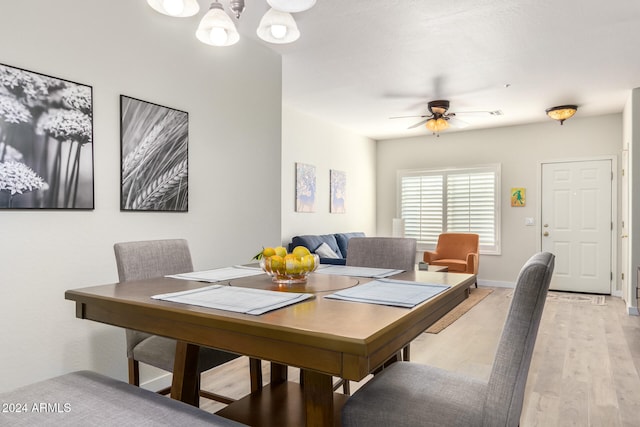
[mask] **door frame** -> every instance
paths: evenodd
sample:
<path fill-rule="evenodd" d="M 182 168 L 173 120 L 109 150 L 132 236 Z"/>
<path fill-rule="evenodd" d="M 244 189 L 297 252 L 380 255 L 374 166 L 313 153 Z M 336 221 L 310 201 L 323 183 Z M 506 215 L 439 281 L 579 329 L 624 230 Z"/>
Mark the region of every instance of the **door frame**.
<path fill-rule="evenodd" d="M 617 237 L 620 233 L 618 228 L 619 212 L 618 198 L 619 194 L 618 181 L 619 170 L 618 157 L 617 155 L 605 156 L 583 157 L 544 160 L 538 162 L 537 179 L 537 217 L 541 220 L 537 221 L 536 246 L 538 250 L 542 250 L 542 226 L 541 222 L 542 216 L 542 170 L 544 164 L 561 163 L 566 163 L 611 160 L 612 179 L 611 181 L 612 213 L 611 218 L 613 225 L 610 233 L 611 239 L 611 272 L 613 277 L 610 283 L 610 291 L 612 296 L 622 297 L 622 290 L 619 282 L 618 259 L 618 251 L 619 241 Z"/>

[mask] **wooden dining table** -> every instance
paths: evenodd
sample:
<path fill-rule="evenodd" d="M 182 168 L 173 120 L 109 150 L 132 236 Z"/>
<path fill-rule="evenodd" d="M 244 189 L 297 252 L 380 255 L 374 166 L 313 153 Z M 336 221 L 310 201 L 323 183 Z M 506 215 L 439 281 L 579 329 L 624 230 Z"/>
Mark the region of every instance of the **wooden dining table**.
<path fill-rule="evenodd" d="M 252 393 L 218 411 L 219 415 L 253 426 L 323 426 L 340 425 L 340 410 L 348 396 L 333 391 L 333 376 L 358 382 L 394 358 L 405 346 L 468 296 L 469 288 L 475 281 L 475 275 L 443 272 L 414 271 L 392 276 L 396 279 L 450 285 L 449 289 L 411 309 L 391 306 L 328 299 L 323 296 L 372 280 L 367 278 L 311 273 L 305 285 L 278 285 L 265 274 L 236 279 L 221 283 L 236 286 L 281 291 L 314 293 L 315 298 L 257 316 L 153 299 L 153 295 L 194 289 L 209 285 L 203 282 L 176 279 L 167 277 L 102 285 L 70 290 L 65 293 L 65 298 L 76 302 L 76 317 L 177 339 L 171 397 L 197 405 L 198 397 L 197 359 L 200 345 L 249 356 L 254 368 L 263 360 L 272 362 L 270 383 L 264 385 L 252 368 Z M 301 383 L 287 381 L 287 366 L 301 368 Z"/>

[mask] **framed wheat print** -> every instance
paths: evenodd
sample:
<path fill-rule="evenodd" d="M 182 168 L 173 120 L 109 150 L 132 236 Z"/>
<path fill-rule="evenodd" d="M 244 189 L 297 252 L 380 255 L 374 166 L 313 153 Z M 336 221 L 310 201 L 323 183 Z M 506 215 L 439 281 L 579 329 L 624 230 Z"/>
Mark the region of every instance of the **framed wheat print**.
<path fill-rule="evenodd" d="M 78 83 L 6 65 L 0 64 L 0 209 L 94 209 L 92 87 Z"/>
<path fill-rule="evenodd" d="M 121 210 L 142 211 L 169 211 L 184 212 L 188 211 L 188 113 L 182 111 L 122 95 L 121 97 Z"/>

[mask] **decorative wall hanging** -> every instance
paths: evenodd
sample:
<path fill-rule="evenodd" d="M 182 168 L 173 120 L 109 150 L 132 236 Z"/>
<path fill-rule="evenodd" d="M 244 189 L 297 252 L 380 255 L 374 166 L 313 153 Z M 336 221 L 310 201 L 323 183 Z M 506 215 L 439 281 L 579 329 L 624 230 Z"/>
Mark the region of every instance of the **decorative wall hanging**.
<path fill-rule="evenodd" d="M 345 213 L 346 211 L 345 207 L 346 189 L 346 173 L 343 171 L 331 170 L 330 171 L 330 213 Z"/>
<path fill-rule="evenodd" d="M 316 179 L 315 166 L 301 163 L 296 163 L 296 212 L 315 212 Z"/>
<path fill-rule="evenodd" d="M 0 64 L 0 208 L 29 209 L 94 209 L 93 154 L 92 87 L 6 65 Z"/>
<path fill-rule="evenodd" d="M 188 211 L 188 113 L 137 99 L 121 95 L 121 210 L 148 211 L 175 211 L 184 212 Z"/>
<path fill-rule="evenodd" d="M 521 188 L 517 187 L 519 188 L 512 188 L 511 191 L 511 206 L 514 207 L 524 207 L 526 203 L 526 190 L 525 188 Z"/>

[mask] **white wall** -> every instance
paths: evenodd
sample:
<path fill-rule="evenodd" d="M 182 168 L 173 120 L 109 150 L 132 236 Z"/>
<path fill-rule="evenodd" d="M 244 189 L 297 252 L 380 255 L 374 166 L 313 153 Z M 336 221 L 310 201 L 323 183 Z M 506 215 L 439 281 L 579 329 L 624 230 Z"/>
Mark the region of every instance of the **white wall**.
<path fill-rule="evenodd" d="M 144 1 L 118 0 L 25 0 L 3 1 L 0 7 L 0 62 L 93 86 L 94 108 L 95 211 L 0 211 L 0 323 L 2 327 L 2 349 L 0 353 L 0 391 L 77 369 L 91 369 L 125 380 L 127 375 L 123 330 L 75 318 L 74 303 L 63 300 L 66 289 L 118 281 L 112 243 L 127 240 L 183 237 L 189 239 L 196 270 L 249 261 L 264 242 L 280 240 L 281 58 L 266 47 L 244 40 L 231 48 L 218 49 L 201 44 L 193 37 L 199 17 L 178 20 L 155 13 Z M 120 93 L 189 112 L 189 213 L 140 213 L 119 211 L 119 170 L 120 166 L 119 99 Z M 268 175 L 275 191 L 266 192 L 260 182 Z"/>
<path fill-rule="evenodd" d="M 397 210 L 397 171 L 401 169 L 414 169 L 432 167 L 467 166 L 500 163 L 502 167 L 501 195 L 502 217 L 502 256 L 481 255 L 479 277 L 480 281 L 513 282 L 522 265 L 534 252 L 538 251 L 539 215 L 538 197 L 539 165 L 541 161 L 619 155 L 622 148 L 622 119 L 620 114 L 609 115 L 591 118 L 580 118 L 579 114 L 561 126 L 552 121 L 536 124 L 452 133 L 442 133 L 440 137 L 429 136 L 379 141 L 377 153 L 377 231 L 381 234 L 389 233 Z M 511 187 L 526 187 L 526 207 L 510 208 L 509 192 Z M 536 227 L 524 226 L 525 217 L 533 217 L 536 221 Z"/>
<path fill-rule="evenodd" d="M 375 209 L 376 173 L 375 169 L 376 149 L 375 141 L 352 133 L 344 129 L 302 113 L 290 107 L 284 106 L 282 117 L 282 243 L 287 245 L 295 235 L 364 231 L 369 236 L 376 236 Z M 295 163 L 306 163 L 316 166 L 316 213 L 295 213 Z M 346 214 L 329 214 L 329 174 L 330 168 L 346 172 Z M 262 185 L 266 188 L 272 187 L 266 178 Z"/>
<path fill-rule="evenodd" d="M 628 228 L 629 252 L 629 271 L 625 272 L 629 276 L 627 293 L 623 296 L 627 304 L 628 309 L 631 314 L 638 314 L 639 299 L 637 298 L 638 276 L 637 272 L 640 265 L 640 240 L 636 237 L 640 235 L 640 220 L 633 212 L 640 212 L 640 197 L 632 190 L 640 187 L 640 174 L 638 171 L 638 165 L 640 165 L 640 87 L 632 90 L 625 106 L 624 115 L 624 136 L 625 146 L 629 151 L 629 163 L 628 167 L 629 179 L 629 205 L 630 211 Z"/>

